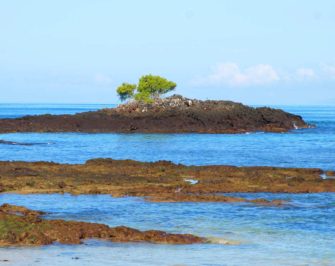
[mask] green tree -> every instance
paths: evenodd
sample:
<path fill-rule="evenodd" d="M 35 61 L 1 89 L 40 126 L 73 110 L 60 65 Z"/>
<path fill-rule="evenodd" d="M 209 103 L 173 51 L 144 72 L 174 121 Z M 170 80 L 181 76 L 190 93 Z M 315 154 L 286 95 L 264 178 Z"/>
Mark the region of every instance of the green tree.
<path fill-rule="evenodd" d="M 168 80 L 162 77 L 149 74 L 151 75 L 142 76 L 139 80 L 138 85 L 126 83 L 123 84 L 117 88 L 117 92 L 122 102 L 128 99 L 134 99 L 138 101 L 145 102 L 149 103 L 160 97 L 161 95 L 171 91 L 175 89 L 177 85 L 176 83 Z"/>
<path fill-rule="evenodd" d="M 176 85 L 177 84 L 164 78 L 159 76 L 149 75 L 145 75 L 140 78 L 137 90 L 138 90 L 139 93 L 144 93 L 149 94 L 151 98 L 158 98 L 159 96 L 175 89 Z"/>
<path fill-rule="evenodd" d="M 136 84 L 122 83 L 117 89 L 117 93 L 121 101 L 125 101 L 126 100 L 134 97 L 134 95 L 136 88 Z"/>
<path fill-rule="evenodd" d="M 134 95 L 134 99 L 137 101 L 148 103 L 150 103 L 154 102 L 154 100 L 151 96 L 149 92 L 143 91 L 145 92 L 139 92 Z"/>

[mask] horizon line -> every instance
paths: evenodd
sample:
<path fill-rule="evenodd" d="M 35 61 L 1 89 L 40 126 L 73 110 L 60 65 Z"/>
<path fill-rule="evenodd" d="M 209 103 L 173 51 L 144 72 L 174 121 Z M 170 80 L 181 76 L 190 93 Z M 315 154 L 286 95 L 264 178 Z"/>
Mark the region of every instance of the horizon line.
<path fill-rule="evenodd" d="M 76 102 L 0 102 L 0 105 L 118 105 L 123 103 L 103 103 L 85 102 L 79 103 L 81 102 L 74 103 Z M 243 103 L 241 104 L 252 106 L 257 106 L 255 107 L 262 106 L 309 106 L 314 107 L 312 106 L 318 107 L 316 106 L 329 107 L 335 107 L 335 103 L 333 104 L 326 103 L 324 104 L 321 103 L 317 104 L 296 103 L 292 104 L 276 103 L 277 104 L 271 103 L 245 103 L 238 101 L 232 101 L 234 102 Z M 225 101 L 230 101 L 228 100 L 222 100 Z"/>

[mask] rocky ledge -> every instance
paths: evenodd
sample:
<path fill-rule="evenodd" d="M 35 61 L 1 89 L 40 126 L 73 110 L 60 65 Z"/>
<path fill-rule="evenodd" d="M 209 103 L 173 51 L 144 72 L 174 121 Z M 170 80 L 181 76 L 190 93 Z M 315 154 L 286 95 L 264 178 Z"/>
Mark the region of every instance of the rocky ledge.
<path fill-rule="evenodd" d="M 205 243 L 210 242 L 205 238 L 199 237 L 189 234 L 172 234 L 157 230 L 141 231 L 131 228 L 122 226 L 116 227 L 112 227 L 102 224 L 72 221 L 56 220 L 46 220 L 41 218 L 42 212 L 30 210 L 24 207 L 5 204 L 0 207 L 0 246 L 20 246 L 18 245 L 31 246 L 48 245 L 57 242 L 63 244 L 80 244 L 83 240 L 92 238 L 116 242 L 142 242 L 162 244 L 182 244 Z"/>
<path fill-rule="evenodd" d="M 84 164 L 61 164 L 45 162 L 0 162 L 0 193 L 59 193 L 82 194 L 109 194 L 115 197 L 131 196 L 142 197 L 148 201 L 163 202 L 244 202 L 248 204 L 256 204 L 278 206 L 286 203 L 280 200 L 270 201 L 263 199 L 255 199 L 251 200 L 223 194 L 233 192 L 263 192 L 286 193 L 304 193 L 335 192 L 335 171 L 324 171 L 320 169 L 256 167 L 212 166 L 190 166 L 178 165 L 165 161 L 161 161 L 153 163 L 147 163 L 128 160 L 96 159 L 88 161 Z"/>
<path fill-rule="evenodd" d="M 179 95 L 175 95 L 164 99 L 157 99 L 154 103 L 148 104 L 137 102 L 131 102 L 121 105 L 116 108 L 104 109 L 96 111 L 80 113 L 73 115 L 49 115 L 27 116 L 15 119 L 0 119 L 0 133 L 17 132 L 132 132 L 155 133 L 179 133 L 188 132 L 211 133 L 238 133 L 258 131 L 275 132 L 285 132 L 294 129 L 310 127 L 300 116 L 285 112 L 279 109 L 274 109 L 265 107 L 255 108 L 229 101 L 213 101 L 211 100 L 203 101 L 185 98 Z"/>

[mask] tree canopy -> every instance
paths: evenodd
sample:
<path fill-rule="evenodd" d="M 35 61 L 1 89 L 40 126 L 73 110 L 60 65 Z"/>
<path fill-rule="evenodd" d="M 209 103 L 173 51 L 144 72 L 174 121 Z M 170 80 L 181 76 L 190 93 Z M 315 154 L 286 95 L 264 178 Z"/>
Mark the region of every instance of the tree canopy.
<path fill-rule="evenodd" d="M 136 84 L 123 83 L 117 88 L 117 92 L 121 101 L 124 101 L 133 97 L 136 89 Z"/>
<path fill-rule="evenodd" d="M 120 85 L 117 89 L 117 93 L 121 101 L 124 101 L 130 99 L 134 99 L 138 101 L 147 102 L 151 102 L 155 99 L 159 98 L 163 94 L 167 93 L 175 89 L 177 85 L 176 83 L 168 80 L 162 77 L 149 74 L 150 75 L 145 75 L 140 78 L 138 84 L 134 84 L 124 83 Z"/>

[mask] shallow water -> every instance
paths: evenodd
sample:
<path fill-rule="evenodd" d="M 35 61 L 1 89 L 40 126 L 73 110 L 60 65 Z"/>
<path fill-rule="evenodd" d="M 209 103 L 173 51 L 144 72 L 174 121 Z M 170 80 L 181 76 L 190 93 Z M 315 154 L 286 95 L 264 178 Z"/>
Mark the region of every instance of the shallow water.
<path fill-rule="evenodd" d="M 301 115 L 308 123 L 316 124 L 316 128 L 296 130 L 286 133 L 276 133 L 226 134 L 93 134 L 71 133 L 40 133 L 0 134 L 0 139 L 20 143 L 37 143 L 32 146 L 0 144 L 0 160 L 21 160 L 38 161 L 43 160 L 67 163 L 81 163 L 89 159 L 99 157 L 105 157 L 117 159 L 132 159 L 144 161 L 169 160 L 177 163 L 201 165 L 220 164 L 247 166 L 257 165 L 291 167 L 315 167 L 325 169 L 335 169 L 335 107 L 283 107 L 285 110 Z M 83 105 L 45 106 L 44 107 L 29 105 L 27 113 L 31 114 L 50 113 L 58 114 L 63 113 L 73 113 L 86 110 L 92 110 L 106 106 L 90 105 Z M 24 115 L 25 111 L 21 106 L 6 106 L 1 109 L 0 104 L 0 117 L 18 117 Z"/>
<path fill-rule="evenodd" d="M 291 201 L 290 205 L 283 207 L 267 207 L 244 203 L 148 203 L 139 198 L 128 198 L 116 199 L 106 195 L 30 195 L 0 194 L 0 203 L 10 203 L 48 212 L 47 219 L 69 219 L 104 223 L 111 226 L 124 225 L 144 230 L 149 229 L 157 229 L 180 233 L 191 233 L 207 237 L 214 237 L 241 243 L 237 245 L 163 245 L 110 243 L 92 240 L 81 246 L 61 245 L 31 248 L 0 248 L 0 264 L 9 265 L 167 265 L 206 265 L 210 266 L 223 265 L 290 265 L 294 266 L 311 265 L 335 266 L 335 193 L 309 194 L 280 194 L 260 193 L 254 194 L 236 193 L 232 195 L 251 198 L 284 199 Z M 299 167 L 319 167 L 325 169 L 335 169 L 335 107 L 281 107 L 286 110 L 301 115 L 309 122 L 317 125 L 316 128 L 292 131 L 284 134 L 259 133 L 230 135 L 220 134 L 118 134 L 42 134 L 36 133 L 0 134 L 0 139 L 14 143 L 0 143 L 0 160 L 25 160 L 30 161 L 45 160 L 72 163 L 78 163 L 95 157 L 109 157 L 117 159 L 134 159 L 143 161 L 168 160 L 179 163 L 203 165 L 211 164 L 254 165 L 269 165 Z M 44 113 L 59 114 L 93 110 L 107 106 L 92 105 L 0 105 L 0 117 L 18 117 L 27 114 L 40 114 Z"/>
<path fill-rule="evenodd" d="M 68 219 L 104 223 L 111 226 L 124 225 L 144 230 L 149 229 L 158 229 L 178 233 L 191 233 L 207 237 L 215 237 L 240 243 L 236 245 L 204 244 L 200 245 L 166 245 L 109 243 L 102 241 L 90 241 L 81 246 L 72 246 L 60 245 L 38 248 L 20 248 L 0 249 L 0 259 L 9 259 L 14 265 L 44 265 L 52 262 L 52 265 L 207 265 L 335 265 L 335 226 L 334 222 L 335 212 L 335 193 L 313 194 L 276 194 L 264 193 L 254 194 L 240 193 L 235 195 L 252 198 L 263 197 L 268 199 L 281 198 L 291 200 L 291 205 L 283 207 L 267 207 L 244 203 L 225 204 L 221 203 L 149 203 L 137 198 L 128 198 L 116 199 L 106 195 L 83 195 L 79 196 L 61 195 L 0 195 L 0 203 L 6 202 L 48 212 L 45 218 L 54 219 Z"/>

